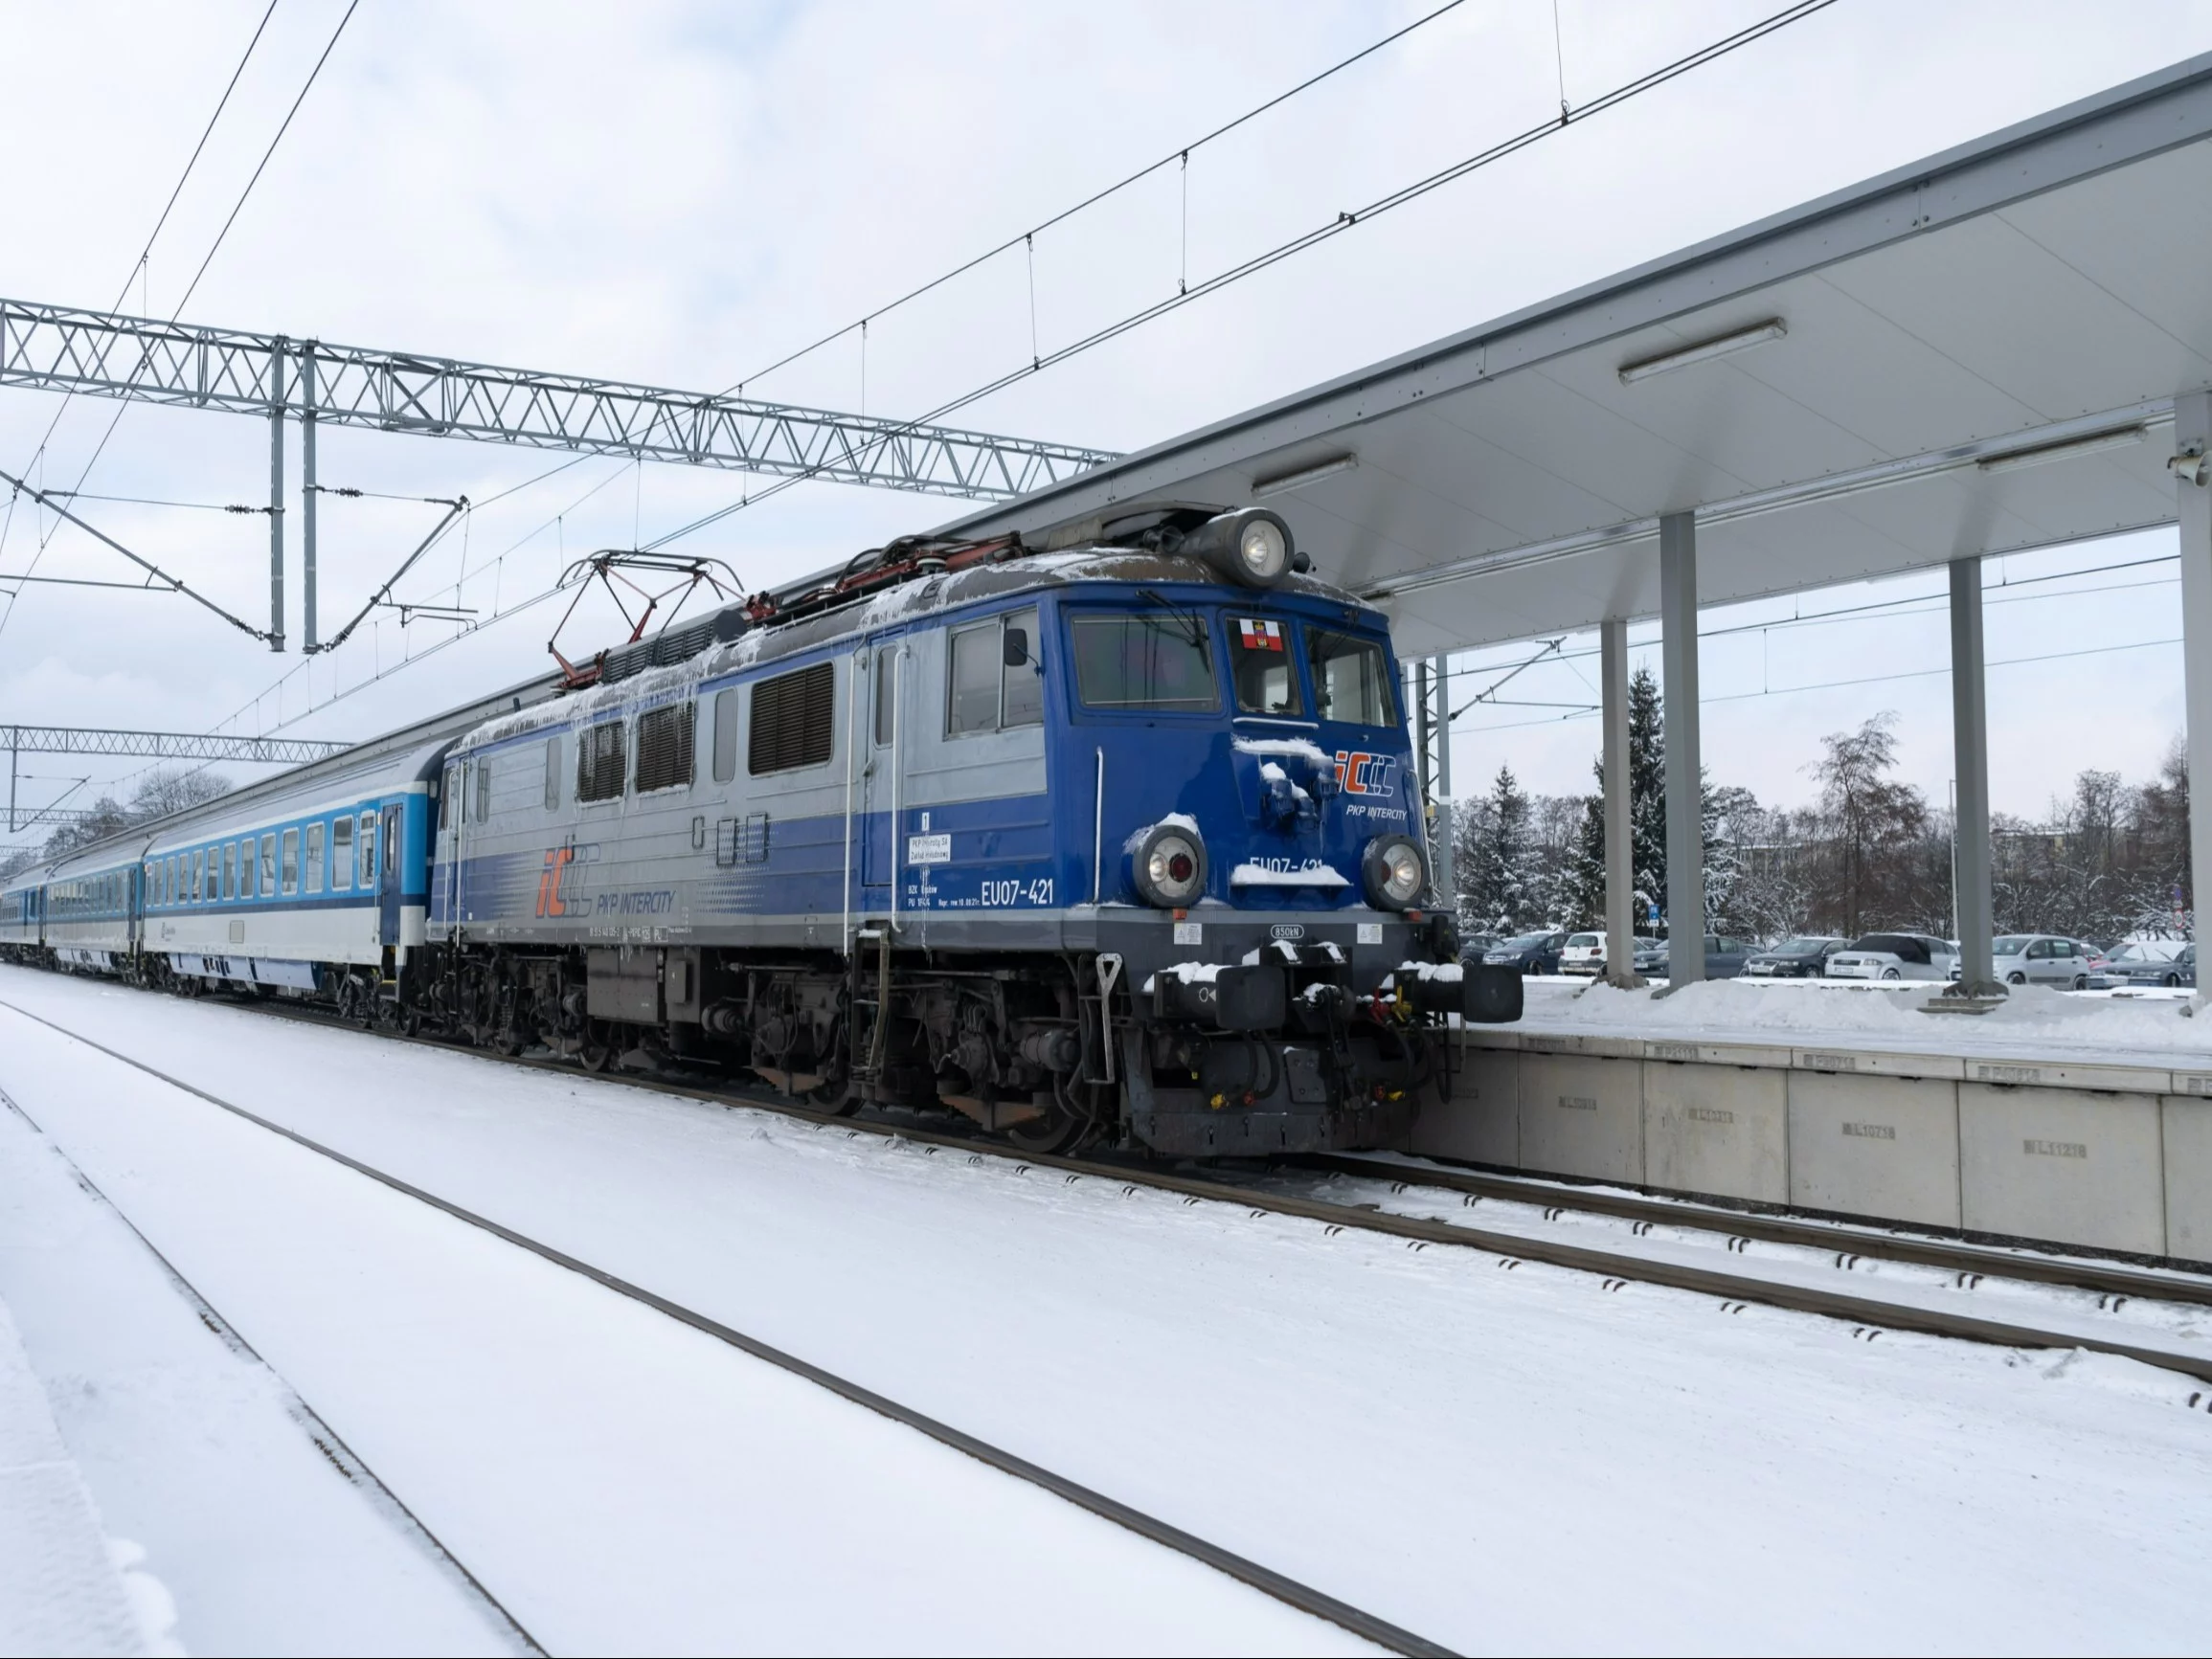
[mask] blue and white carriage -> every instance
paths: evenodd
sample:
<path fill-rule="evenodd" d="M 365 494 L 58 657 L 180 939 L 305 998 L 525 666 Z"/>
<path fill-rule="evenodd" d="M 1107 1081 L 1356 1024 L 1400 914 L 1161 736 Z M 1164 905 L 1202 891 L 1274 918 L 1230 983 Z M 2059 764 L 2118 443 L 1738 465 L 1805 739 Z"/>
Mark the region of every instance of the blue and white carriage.
<path fill-rule="evenodd" d="M 1040 1151 L 1104 1135 L 1181 1154 L 1263 1153 L 1383 1144 L 1399 1137 L 1441 1057 L 1433 1035 L 1445 1017 L 1515 1018 L 1517 976 L 1460 973 L 1450 922 L 1428 912 L 1426 832 L 1384 618 L 1351 595 L 1302 575 L 1279 518 L 1171 507 L 1136 510 L 1072 549 L 1034 554 L 1018 542 L 892 544 L 827 580 L 767 595 L 599 660 L 590 688 L 504 695 L 492 719 L 436 722 L 256 786 L 39 873 L 15 925 L 79 964 L 192 988 L 235 981 L 514 1051 L 540 1045 L 599 1066 L 737 1065 L 834 1110 L 872 1102 L 952 1107 Z"/>

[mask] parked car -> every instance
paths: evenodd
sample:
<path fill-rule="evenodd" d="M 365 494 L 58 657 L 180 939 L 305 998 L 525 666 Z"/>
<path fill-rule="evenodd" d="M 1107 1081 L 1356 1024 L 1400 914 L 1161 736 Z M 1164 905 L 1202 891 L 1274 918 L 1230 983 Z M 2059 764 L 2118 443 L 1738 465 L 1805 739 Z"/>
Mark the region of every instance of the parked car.
<path fill-rule="evenodd" d="M 1747 942 L 1729 936 L 1704 935 L 1704 975 L 1709 979 L 1735 977 L 1743 973 L 1751 949 Z M 1647 949 L 1638 949 L 1635 959 L 1636 972 L 1648 977 L 1670 978 L 1668 941 L 1652 941 Z"/>
<path fill-rule="evenodd" d="M 2155 986 L 2194 988 L 2197 982 L 2194 962 L 2194 945 L 2164 942 L 2136 942 L 2122 945 L 2087 975 L 2089 989 L 2144 988 Z"/>
<path fill-rule="evenodd" d="M 1959 957 L 1955 943 L 1932 936 L 1897 933 L 1871 933 L 1862 936 L 1842 951 L 1828 956 L 1825 977 L 1880 981 L 1923 980 L 1946 981 L 1956 969 Z"/>
<path fill-rule="evenodd" d="M 1459 949 L 1462 963 L 1480 963 L 1484 961 L 1486 953 L 1501 942 L 1498 936 L 1484 933 L 1471 933 L 1461 935 Z"/>
<path fill-rule="evenodd" d="M 1500 942 L 1484 953 L 1483 961 L 1488 965 L 1515 966 L 1523 975 L 1549 975 L 1559 972 L 1561 953 L 1569 935 L 1563 931 L 1541 931 L 1525 934 Z"/>
<path fill-rule="evenodd" d="M 1596 975 L 1602 971 L 1606 954 L 1606 941 L 1603 932 L 1582 931 L 1569 935 L 1560 953 L 1560 972 L 1569 975 Z"/>
<path fill-rule="evenodd" d="M 1820 977 L 1829 958 L 1848 946 L 1849 941 L 1840 937 L 1804 935 L 1794 937 L 1778 945 L 1752 953 L 1745 961 L 1744 972 L 1747 975 L 1764 977 Z"/>
<path fill-rule="evenodd" d="M 2071 989 L 2088 989 L 2089 974 L 2099 955 L 2092 946 L 2066 936 L 2035 934 L 1999 935 L 1992 940 L 1993 967 L 1997 977 L 2012 985 L 2038 983 Z"/>

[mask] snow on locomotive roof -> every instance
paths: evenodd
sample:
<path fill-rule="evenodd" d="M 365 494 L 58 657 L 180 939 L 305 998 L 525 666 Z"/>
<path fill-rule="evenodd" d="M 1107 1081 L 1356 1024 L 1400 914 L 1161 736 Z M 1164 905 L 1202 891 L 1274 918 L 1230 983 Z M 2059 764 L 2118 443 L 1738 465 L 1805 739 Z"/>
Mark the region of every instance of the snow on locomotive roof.
<path fill-rule="evenodd" d="M 1040 587 L 1087 582 L 1141 582 L 1212 586 L 1258 604 L 1285 592 L 1342 604 L 1383 625 L 1379 612 L 1356 595 L 1316 577 L 1291 573 L 1271 591 L 1238 587 L 1195 559 L 1116 547 L 1068 549 L 1026 555 L 949 572 L 922 576 L 817 614 L 754 625 L 727 643 L 710 645 L 686 660 L 496 716 L 466 732 L 454 746 L 455 752 L 473 751 L 533 732 L 570 726 L 600 714 L 656 703 L 712 678 L 891 625 L 918 614 L 943 611 Z"/>

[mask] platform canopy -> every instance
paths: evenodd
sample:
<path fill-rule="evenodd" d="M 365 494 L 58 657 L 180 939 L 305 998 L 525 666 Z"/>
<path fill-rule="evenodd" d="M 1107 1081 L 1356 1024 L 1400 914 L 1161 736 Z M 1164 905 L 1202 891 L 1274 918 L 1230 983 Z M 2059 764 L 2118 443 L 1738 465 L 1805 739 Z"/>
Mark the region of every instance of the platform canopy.
<path fill-rule="evenodd" d="M 1144 450 L 950 527 L 959 533 L 1070 528 L 1157 499 L 1279 509 L 1320 572 L 1389 610 L 1405 655 L 1555 633 L 1658 611 L 1658 518 L 1697 513 L 1699 602 L 1709 605 L 2175 522 L 2173 398 L 2212 384 L 2212 54 L 1606 280 Z"/>

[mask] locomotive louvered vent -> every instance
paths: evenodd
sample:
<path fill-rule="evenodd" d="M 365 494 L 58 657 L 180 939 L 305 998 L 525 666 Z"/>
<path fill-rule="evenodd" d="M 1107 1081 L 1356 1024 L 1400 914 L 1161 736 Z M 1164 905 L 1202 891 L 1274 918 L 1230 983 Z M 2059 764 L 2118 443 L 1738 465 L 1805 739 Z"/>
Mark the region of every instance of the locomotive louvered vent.
<path fill-rule="evenodd" d="M 580 801 L 594 801 L 618 797 L 623 793 L 625 767 L 624 728 L 620 720 L 590 727 L 580 733 L 577 746 L 576 798 Z"/>
<path fill-rule="evenodd" d="M 823 662 L 759 683 L 753 688 L 749 741 L 749 771 L 754 775 L 824 764 L 832 756 L 835 675 L 833 663 Z"/>
<path fill-rule="evenodd" d="M 638 717 L 635 788 L 640 793 L 691 784 L 692 778 L 696 703 L 689 701 L 653 709 Z"/>
<path fill-rule="evenodd" d="M 607 652 L 598 679 L 601 684 L 616 682 L 651 668 L 688 661 L 717 643 L 727 643 L 748 631 L 752 625 L 740 608 L 731 607 L 677 628 L 669 628 L 649 639 Z"/>

